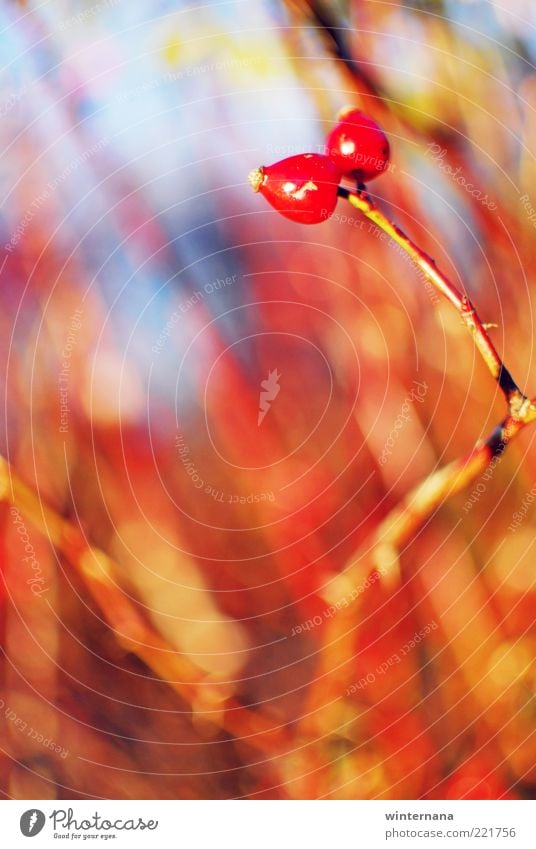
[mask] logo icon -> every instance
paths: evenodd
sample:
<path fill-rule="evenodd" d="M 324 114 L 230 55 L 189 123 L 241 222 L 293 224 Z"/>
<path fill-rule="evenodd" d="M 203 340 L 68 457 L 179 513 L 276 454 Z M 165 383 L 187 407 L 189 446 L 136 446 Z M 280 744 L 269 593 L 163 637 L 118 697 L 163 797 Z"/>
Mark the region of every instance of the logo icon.
<path fill-rule="evenodd" d="M 258 427 L 259 427 L 270 408 L 271 404 L 277 396 L 280 390 L 280 387 L 278 382 L 281 376 L 276 369 L 269 371 L 268 376 L 265 380 L 261 381 L 261 390 L 259 400 Z"/>
<path fill-rule="evenodd" d="M 41 810 L 35 809 L 31 809 L 22 814 L 20 821 L 20 828 L 23 835 L 27 837 L 33 837 L 40 833 L 44 826 L 46 821 L 45 815 Z"/>

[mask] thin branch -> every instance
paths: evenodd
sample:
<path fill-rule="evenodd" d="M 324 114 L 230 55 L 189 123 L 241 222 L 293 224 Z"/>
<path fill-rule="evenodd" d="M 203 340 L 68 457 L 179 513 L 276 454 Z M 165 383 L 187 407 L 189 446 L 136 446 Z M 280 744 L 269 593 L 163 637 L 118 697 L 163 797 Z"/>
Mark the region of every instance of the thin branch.
<path fill-rule="evenodd" d="M 310 693 L 299 731 L 307 740 L 321 734 L 326 727 L 326 713 L 332 710 L 351 679 L 353 667 L 357 609 L 360 597 L 351 604 L 337 604 L 353 589 L 361 585 L 364 579 L 376 568 L 387 587 L 395 585 L 400 581 L 400 553 L 432 514 L 450 497 L 465 489 L 482 475 L 492 460 L 503 453 L 509 444 L 528 424 L 536 419 L 536 399 L 529 399 L 519 388 L 494 347 L 473 305 L 436 266 L 435 262 L 379 210 L 364 189 L 354 193 L 339 187 L 339 194 L 393 239 L 405 252 L 435 288 L 455 307 L 472 336 L 489 370 L 504 394 L 508 407 L 508 414 L 485 441 L 480 442 L 465 456 L 432 473 L 412 490 L 381 522 L 375 532 L 372 541 L 368 541 L 352 555 L 347 564 L 328 587 L 329 602 L 339 610 L 326 627 L 320 656 L 321 664 Z"/>
<path fill-rule="evenodd" d="M 496 350 L 487 332 L 489 325 L 482 323 L 474 306 L 437 267 L 435 261 L 413 242 L 397 225 L 390 221 L 376 205 L 364 187 L 355 193 L 339 186 L 339 194 L 396 242 L 422 272 L 426 278 L 455 308 L 474 339 L 482 358 L 504 394 L 508 408 L 507 415 L 484 442 L 478 443 L 468 455 L 433 473 L 407 495 L 403 502 L 394 509 L 380 524 L 376 533 L 377 547 L 387 546 L 386 551 L 398 550 L 409 541 L 430 515 L 446 498 L 463 490 L 483 472 L 493 457 L 502 454 L 511 440 L 528 424 L 536 419 L 536 399 L 530 399 L 522 392 Z"/>
<path fill-rule="evenodd" d="M 490 435 L 485 441 L 480 442 L 465 456 L 432 473 L 410 491 L 406 496 L 380 523 L 375 532 L 372 553 L 372 563 L 384 574 L 389 574 L 389 559 L 411 541 L 417 532 L 437 509 L 449 498 L 465 490 L 484 473 L 493 459 L 502 455 L 508 445 L 528 423 L 509 415 Z M 348 570 L 354 568 L 349 564 Z"/>
<path fill-rule="evenodd" d="M 382 520 L 372 538 L 368 540 L 350 557 L 348 563 L 326 588 L 330 603 L 337 608 L 337 614 L 330 618 L 324 629 L 322 646 L 318 653 L 320 661 L 297 731 L 298 738 L 309 740 L 321 738 L 327 728 L 333 727 L 329 716 L 337 714 L 337 706 L 355 677 L 355 656 L 356 634 L 359 627 L 358 613 L 361 605 L 366 604 L 366 591 L 349 604 L 350 590 L 360 586 L 376 570 L 380 575 L 384 586 L 391 589 L 400 582 L 400 553 L 426 521 L 449 497 L 466 489 L 484 473 L 492 460 L 502 454 L 510 442 L 525 428 L 527 423 L 509 416 L 489 436 L 464 457 L 433 473 L 409 492 L 405 499 Z M 346 597 L 346 603 L 340 603 Z"/>
<path fill-rule="evenodd" d="M 473 305 L 467 296 L 461 293 L 456 287 L 437 267 L 434 260 L 415 244 L 398 226 L 391 222 L 377 206 L 366 191 L 351 192 L 345 188 L 339 187 L 339 194 L 394 240 L 422 272 L 429 281 L 457 310 L 464 324 L 472 335 L 478 350 L 492 376 L 497 382 L 507 401 L 509 414 L 513 417 L 526 422 L 536 419 L 536 405 L 525 396 L 502 361 L 487 332 L 486 325 L 482 323 Z"/>

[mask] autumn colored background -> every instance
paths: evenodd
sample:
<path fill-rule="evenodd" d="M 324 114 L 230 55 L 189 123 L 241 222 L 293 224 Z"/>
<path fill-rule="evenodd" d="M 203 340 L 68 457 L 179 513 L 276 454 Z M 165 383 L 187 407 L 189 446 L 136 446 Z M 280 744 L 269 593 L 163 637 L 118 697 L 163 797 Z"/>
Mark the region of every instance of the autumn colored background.
<path fill-rule="evenodd" d="M 379 120 L 391 140 L 392 167 L 369 187 L 378 202 L 473 299 L 521 387 L 536 395 L 534 352 L 536 208 L 536 20 L 531 2 L 302 2 L 226 2 L 190 7 L 178 1 L 4 3 L 0 5 L 1 350 L 4 409 L 1 450 L 21 479 L 83 535 L 89 548 L 71 561 L 25 515 L 2 503 L 0 722 L 0 794 L 5 798 L 525 798 L 534 796 L 536 751 L 534 701 L 536 432 L 529 427 L 476 487 L 444 503 L 401 555 L 401 578 L 391 586 L 377 576 L 359 588 L 351 634 L 353 666 L 334 699 L 323 678 L 337 668 L 339 647 L 325 644 L 328 585 L 409 488 L 470 448 L 502 418 L 501 398 L 456 313 L 426 288 L 420 275 L 342 200 L 328 222 L 310 228 L 286 221 L 247 186 L 248 170 L 301 151 L 318 152 L 339 108 L 351 103 Z M 161 637 L 158 651 L 194 674 L 196 685 L 164 679 L 122 637 L 134 620 Z M 260 386 L 276 369 L 280 392 L 258 425 Z M 261 716 L 278 733 L 256 736 Z M 0 486 L 4 497 L 10 486 L 5 470 Z"/>

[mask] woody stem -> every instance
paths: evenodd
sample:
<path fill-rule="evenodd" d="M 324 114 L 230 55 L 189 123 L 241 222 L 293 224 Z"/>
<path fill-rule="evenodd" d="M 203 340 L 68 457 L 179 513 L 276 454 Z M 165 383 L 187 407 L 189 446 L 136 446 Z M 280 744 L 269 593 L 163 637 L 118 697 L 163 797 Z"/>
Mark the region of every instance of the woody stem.
<path fill-rule="evenodd" d="M 428 281 L 454 306 L 475 341 L 476 346 L 492 376 L 497 382 L 505 397 L 510 415 L 526 423 L 536 418 L 536 407 L 523 393 L 504 364 L 469 298 L 460 292 L 454 284 L 437 267 L 435 261 L 412 241 L 397 225 L 390 221 L 376 205 L 369 194 L 364 190 L 355 192 L 339 187 L 338 194 L 361 212 L 379 228 L 393 239 L 423 273 Z"/>

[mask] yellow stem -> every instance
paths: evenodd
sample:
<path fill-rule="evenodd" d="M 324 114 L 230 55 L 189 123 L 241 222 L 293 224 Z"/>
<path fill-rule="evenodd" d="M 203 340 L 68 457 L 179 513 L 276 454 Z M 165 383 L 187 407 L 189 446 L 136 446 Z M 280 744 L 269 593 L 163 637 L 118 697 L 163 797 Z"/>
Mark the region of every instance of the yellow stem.
<path fill-rule="evenodd" d="M 468 297 L 460 292 L 456 287 L 437 267 L 434 260 L 413 242 L 399 227 L 389 220 L 375 204 L 370 196 L 364 190 L 354 193 L 342 188 L 338 191 L 352 206 L 360 211 L 379 228 L 393 239 L 396 244 L 407 254 L 430 282 L 455 308 L 459 313 L 463 322 L 472 335 L 478 350 L 492 376 L 498 383 L 506 398 L 510 413 L 514 416 L 526 397 L 521 391 L 504 365 L 474 307 Z"/>

